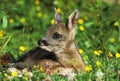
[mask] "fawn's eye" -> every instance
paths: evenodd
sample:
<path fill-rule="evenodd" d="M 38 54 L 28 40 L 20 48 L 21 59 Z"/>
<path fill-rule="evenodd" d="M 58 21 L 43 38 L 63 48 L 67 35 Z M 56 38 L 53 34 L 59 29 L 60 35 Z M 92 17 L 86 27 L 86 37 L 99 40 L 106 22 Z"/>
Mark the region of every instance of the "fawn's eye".
<path fill-rule="evenodd" d="M 62 37 L 62 35 L 57 33 L 57 32 L 53 34 L 53 39 L 58 39 Z"/>

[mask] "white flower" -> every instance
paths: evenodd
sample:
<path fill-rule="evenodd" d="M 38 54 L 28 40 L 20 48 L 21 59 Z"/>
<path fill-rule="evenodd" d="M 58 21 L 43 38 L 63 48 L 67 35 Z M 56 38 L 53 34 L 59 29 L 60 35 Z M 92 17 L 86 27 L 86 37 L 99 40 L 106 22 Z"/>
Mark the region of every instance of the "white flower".
<path fill-rule="evenodd" d="M 32 77 L 33 75 L 33 73 L 31 72 L 29 72 L 29 77 Z"/>
<path fill-rule="evenodd" d="M 11 67 L 13 68 L 8 68 L 7 71 L 10 72 L 17 72 L 18 70 L 18 69 Z"/>
<path fill-rule="evenodd" d="M 67 76 L 68 77 L 68 81 L 73 81 L 75 74 L 73 69 L 71 68 L 58 68 L 56 71 L 56 72 L 58 75 Z"/>
<path fill-rule="evenodd" d="M 103 78 L 104 73 L 99 69 L 96 73 L 97 79 L 96 77 L 96 81 L 104 81 L 102 80 Z"/>
<path fill-rule="evenodd" d="M 96 74 L 96 76 L 103 76 L 104 75 L 102 71 L 97 71 Z"/>
<path fill-rule="evenodd" d="M 52 3 L 55 5 L 57 5 L 59 2 L 56 0 Z"/>
<path fill-rule="evenodd" d="M 28 69 L 26 68 L 22 70 L 22 73 L 28 72 Z"/>

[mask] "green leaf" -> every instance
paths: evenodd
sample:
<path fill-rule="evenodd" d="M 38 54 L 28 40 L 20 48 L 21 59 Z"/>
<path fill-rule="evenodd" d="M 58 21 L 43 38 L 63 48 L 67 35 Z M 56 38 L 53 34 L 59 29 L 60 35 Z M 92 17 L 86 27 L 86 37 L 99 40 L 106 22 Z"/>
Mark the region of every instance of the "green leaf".
<path fill-rule="evenodd" d="M 3 16 L 2 21 L 3 21 L 2 26 L 4 29 L 6 28 L 8 23 L 7 16 Z"/>
<path fill-rule="evenodd" d="M 98 7 L 102 7 L 102 0 L 97 0 L 97 5 Z"/>
<path fill-rule="evenodd" d="M 90 41 L 86 41 L 85 44 L 87 48 L 91 47 L 91 45 L 92 45 Z"/>
<path fill-rule="evenodd" d="M 109 45 L 108 49 L 109 48 L 112 52 L 117 52 L 117 51 L 113 45 Z"/>
<path fill-rule="evenodd" d="M 4 77 L 3 76 L 1 71 L 0 74 L 0 78 Z"/>
<path fill-rule="evenodd" d="M 94 23 L 95 22 L 90 22 L 92 21 L 85 23 L 85 27 L 91 27 Z"/>

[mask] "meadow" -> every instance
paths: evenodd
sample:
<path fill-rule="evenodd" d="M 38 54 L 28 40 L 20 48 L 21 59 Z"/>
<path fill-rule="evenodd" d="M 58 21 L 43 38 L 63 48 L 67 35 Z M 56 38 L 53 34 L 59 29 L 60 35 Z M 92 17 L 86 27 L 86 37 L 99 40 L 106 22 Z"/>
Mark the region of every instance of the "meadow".
<path fill-rule="evenodd" d="M 1 56 L 7 54 L 11 54 L 16 60 L 20 57 L 19 56 L 28 51 L 36 46 L 37 46 L 37 41 L 45 35 L 45 31 L 46 31 L 48 27 L 54 24 L 54 10 L 55 6 L 57 8 L 57 12 L 61 15 L 64 20 L 65 21 L 66 21 L 71 12 L 75 9 L 79 9 L 80 15 L 76 29 L 76 41 L 78 45 L 80 53 L 86 65 L 85 72 L 76 74 L 75 78 L 74 76 L 74 81 L 120 81 L 120 5 L 117 1 L 115 2 L 105 2 L 102 0 L 28 0 L 30 1 L 24 0 L 2 0 L 2 3 L 0 0 L 0 55 Z M 18 76 L 18 71 L 14 71 L 10 73 L 9 73 L 4 70 L 8 67 L 9 63 L 4 65 L 4 62 L 1 57 L 0 58 L 0 81 L 29 81 L 31 78 L 31 81 L 40 81 L 42 80 L 49 75 L 42 72 L 43 71 L 41 67 L 39 67 L 35 66 L 31 71 L 24 74 L 25 75 Z M 53 81 L 67 81 L 67 78 L 62 76 L 55 75 L 51 75 Z"/>

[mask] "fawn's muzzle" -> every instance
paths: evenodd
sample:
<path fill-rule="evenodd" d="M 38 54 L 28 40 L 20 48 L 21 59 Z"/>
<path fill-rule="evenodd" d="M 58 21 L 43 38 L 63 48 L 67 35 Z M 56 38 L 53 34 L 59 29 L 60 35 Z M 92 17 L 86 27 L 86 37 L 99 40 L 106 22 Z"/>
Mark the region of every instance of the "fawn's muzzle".
<path fill-rule="evenodd" d="M 38 41 L 38 45 L 44 46 L 48 46 L 49 45 L 45 40 L 41 39 Z"/>

